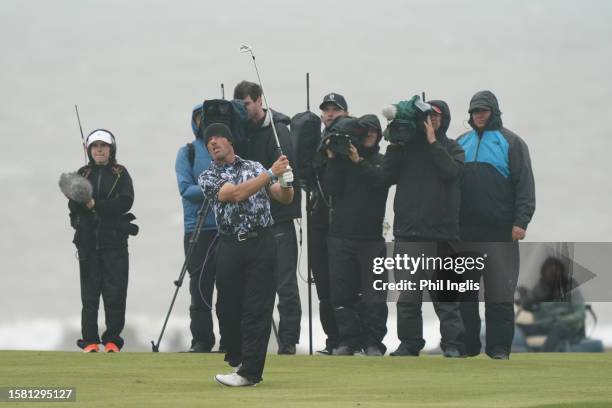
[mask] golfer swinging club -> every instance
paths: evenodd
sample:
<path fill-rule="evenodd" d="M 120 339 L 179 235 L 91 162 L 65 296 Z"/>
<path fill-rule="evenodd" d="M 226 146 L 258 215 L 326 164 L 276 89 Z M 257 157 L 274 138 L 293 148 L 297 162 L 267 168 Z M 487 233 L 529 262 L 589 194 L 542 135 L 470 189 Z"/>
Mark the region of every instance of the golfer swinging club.
<path fill-rule="evenodd" d="M 283 154 L 267 171 L 260 163 L 242 159 L 234 153 L 233 138 L 230 129 L 223 124 L 213 123 L 204 130 L 204 140 L 214 163 L 199 176 L 199 183 L 206 197 L 212 204 L 217 221 L 220 238 L 216 255 L 218 302 L 221 335 L 225 340 L 226 351 L 225 360 L 236 369 L 236 373 L 215 375 L 216 381 L 226 386 L 251 386 L 261 381 L 269 339 L 276 288 L 274 273 L 276 246 L 270 227 L 273 223 L 270 208 L 270 197 L 284 204 L 292 203 L 294 192 L 292 186 L 293 176 L 288 159 Z"/>

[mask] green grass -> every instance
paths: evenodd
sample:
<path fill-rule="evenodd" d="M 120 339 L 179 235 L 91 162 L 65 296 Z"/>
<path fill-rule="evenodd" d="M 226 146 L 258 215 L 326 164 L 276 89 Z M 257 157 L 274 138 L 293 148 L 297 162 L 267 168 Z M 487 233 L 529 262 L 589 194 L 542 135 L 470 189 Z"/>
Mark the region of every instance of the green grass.
<path fill-rule="evenodd" d="M 495 361 L 483 356 L 469 359 L 444 359 L 440 356 L 423 356 L 418 358 L 297 356 L 268 356 L 263 382 L 256 387 L 232 388 L 219 386 L 213 379 L 215 373 L 230 372 L 220 354 L 152 353 L 86 354 L 74 352 L 0 351 L 0 386 L 68 386 L 77 388 L 77 403 L 52 403 L 53 407 L 83 405 L 105 407 L 183 406 L 306 407 L 377 407 L 381 406 L 450 407 L 536 407 L 541 408 L 564 407 L 612 407 L 612 354 L 513 354 L 511 361 Z M 29 406 L 40 407 L 47 404 L 33 403 Z M 0 403 L 0 408 L 14 404 Z"/>

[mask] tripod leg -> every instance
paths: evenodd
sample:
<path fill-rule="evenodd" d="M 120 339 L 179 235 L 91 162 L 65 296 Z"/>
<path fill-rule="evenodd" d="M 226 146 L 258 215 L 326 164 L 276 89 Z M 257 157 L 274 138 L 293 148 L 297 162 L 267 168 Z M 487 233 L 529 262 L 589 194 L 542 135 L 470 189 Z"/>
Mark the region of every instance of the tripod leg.
<path fill-rule="evenodd" d="M 176 288 L 168 311 L 157 342 L 151 341 L 152 348 L 152 352 L 159 352 L 159 347 L 168 322 L 171 313 L 186 272 L 189 261 L 199 238 L 200 231 L 204 221 L 210 209 L 209 201 L 205 199 L 198 213 L 198 218 L 196 224 L 196 228 L 191 237 L 188 249 L 178 280 L 174 281 Z"/>

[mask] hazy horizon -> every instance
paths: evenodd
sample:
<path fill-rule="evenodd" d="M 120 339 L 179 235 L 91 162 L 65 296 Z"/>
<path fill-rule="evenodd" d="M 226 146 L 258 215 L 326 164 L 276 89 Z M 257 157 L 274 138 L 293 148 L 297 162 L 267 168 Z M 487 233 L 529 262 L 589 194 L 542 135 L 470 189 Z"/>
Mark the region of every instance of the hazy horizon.
<path fill-rule="evenodd" d="M 130 240 L 131 263 L 127 318 L 155 322 L 145 337 L 157 337 L 182 261 L 182 210 L 173 169 L 177 149 L 194 138 L 189 125 L 191 107 L 202 100 L 220 97 L 220 83 L 224 83 L 228 98 L 239 80 L 256 80 L 250 57 L 237 51 L 244 42 L 254 48 L 268 100 L 273 108 L 289 115 L 305 110 L 305 72 L 311 72 L 311 109 L 316 112 L 323 95 L 332 91 L 345 95 L 352 114 L 379 113 L 383 106 L 425 91 L 428 98 L 447 100 L 453 117 L 448 134 L 454 138 L 465 131 L 469 98 L 477 91 L 490 88 L 500 101 L 505 126 L 520 135 L 529 145 L 536 181 L 537 209 L 526 238 L 531 241 L 610 241 L 612 197 L 610 184 L 612 140 L 606 119 L 611 117 L 612 27 L 612 3 L 601 1 L 500 1 L 493 3 L 484 0 L 412 2 L 390 1 L 362 3 L 317 1 L 302 5 L 269 1 L 228 3 L 140 1 L 39 1 L 4 1 L 0 6 L 0 43 L 2 50 L 0 86 L 5 96 L 0 104 L 0 182 L 3 188 L 0 222 L 6 233 L 0 238 L 2 281 L 0 292 L 0 346 L 39 335 L 28 321 L 69 321 L 80 314 L 78 270 L 66 203 L 57 186 L 60 173 L 77 169 L 84 163 L 73 105 L 79 104 L 84 133 L 101 126 L 112 130 L 118 141 L 118 160 L 127 166 L 135 183 L 134 211 L 142 234 Z M 612 327 L 612 306 L 598 303 L 600 326 Z M 184 287 L 173 319 L 185 318 L 188 287 Z M 306 285 L 301 281 L 302 307 L 306 314 Z M 425 313 L 435 331 L 436 320 L 428 305 Z M 392 196 L 388 198 L 387 222 L 391 222 Z M 303 256 L 301 274 L 306 273 Z M 385 343 L 398 340 L 387 336 Z"/>

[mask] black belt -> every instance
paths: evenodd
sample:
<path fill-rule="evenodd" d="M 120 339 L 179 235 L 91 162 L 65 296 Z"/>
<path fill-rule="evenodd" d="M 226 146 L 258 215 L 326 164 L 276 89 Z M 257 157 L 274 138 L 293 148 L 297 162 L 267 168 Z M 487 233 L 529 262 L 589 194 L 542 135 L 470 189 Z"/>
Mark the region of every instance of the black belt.
<path fill-rule="evenodd" d="M 243 242 L 243 241 L 261 236 L 268 231 L 268 228 L 262 228 L 257 230 L 249 232 L 241 232 L 237 234 L 229 234 L 221 233 L 220 235 L 223 239 L 231 241 L 239 242 Z"/>

